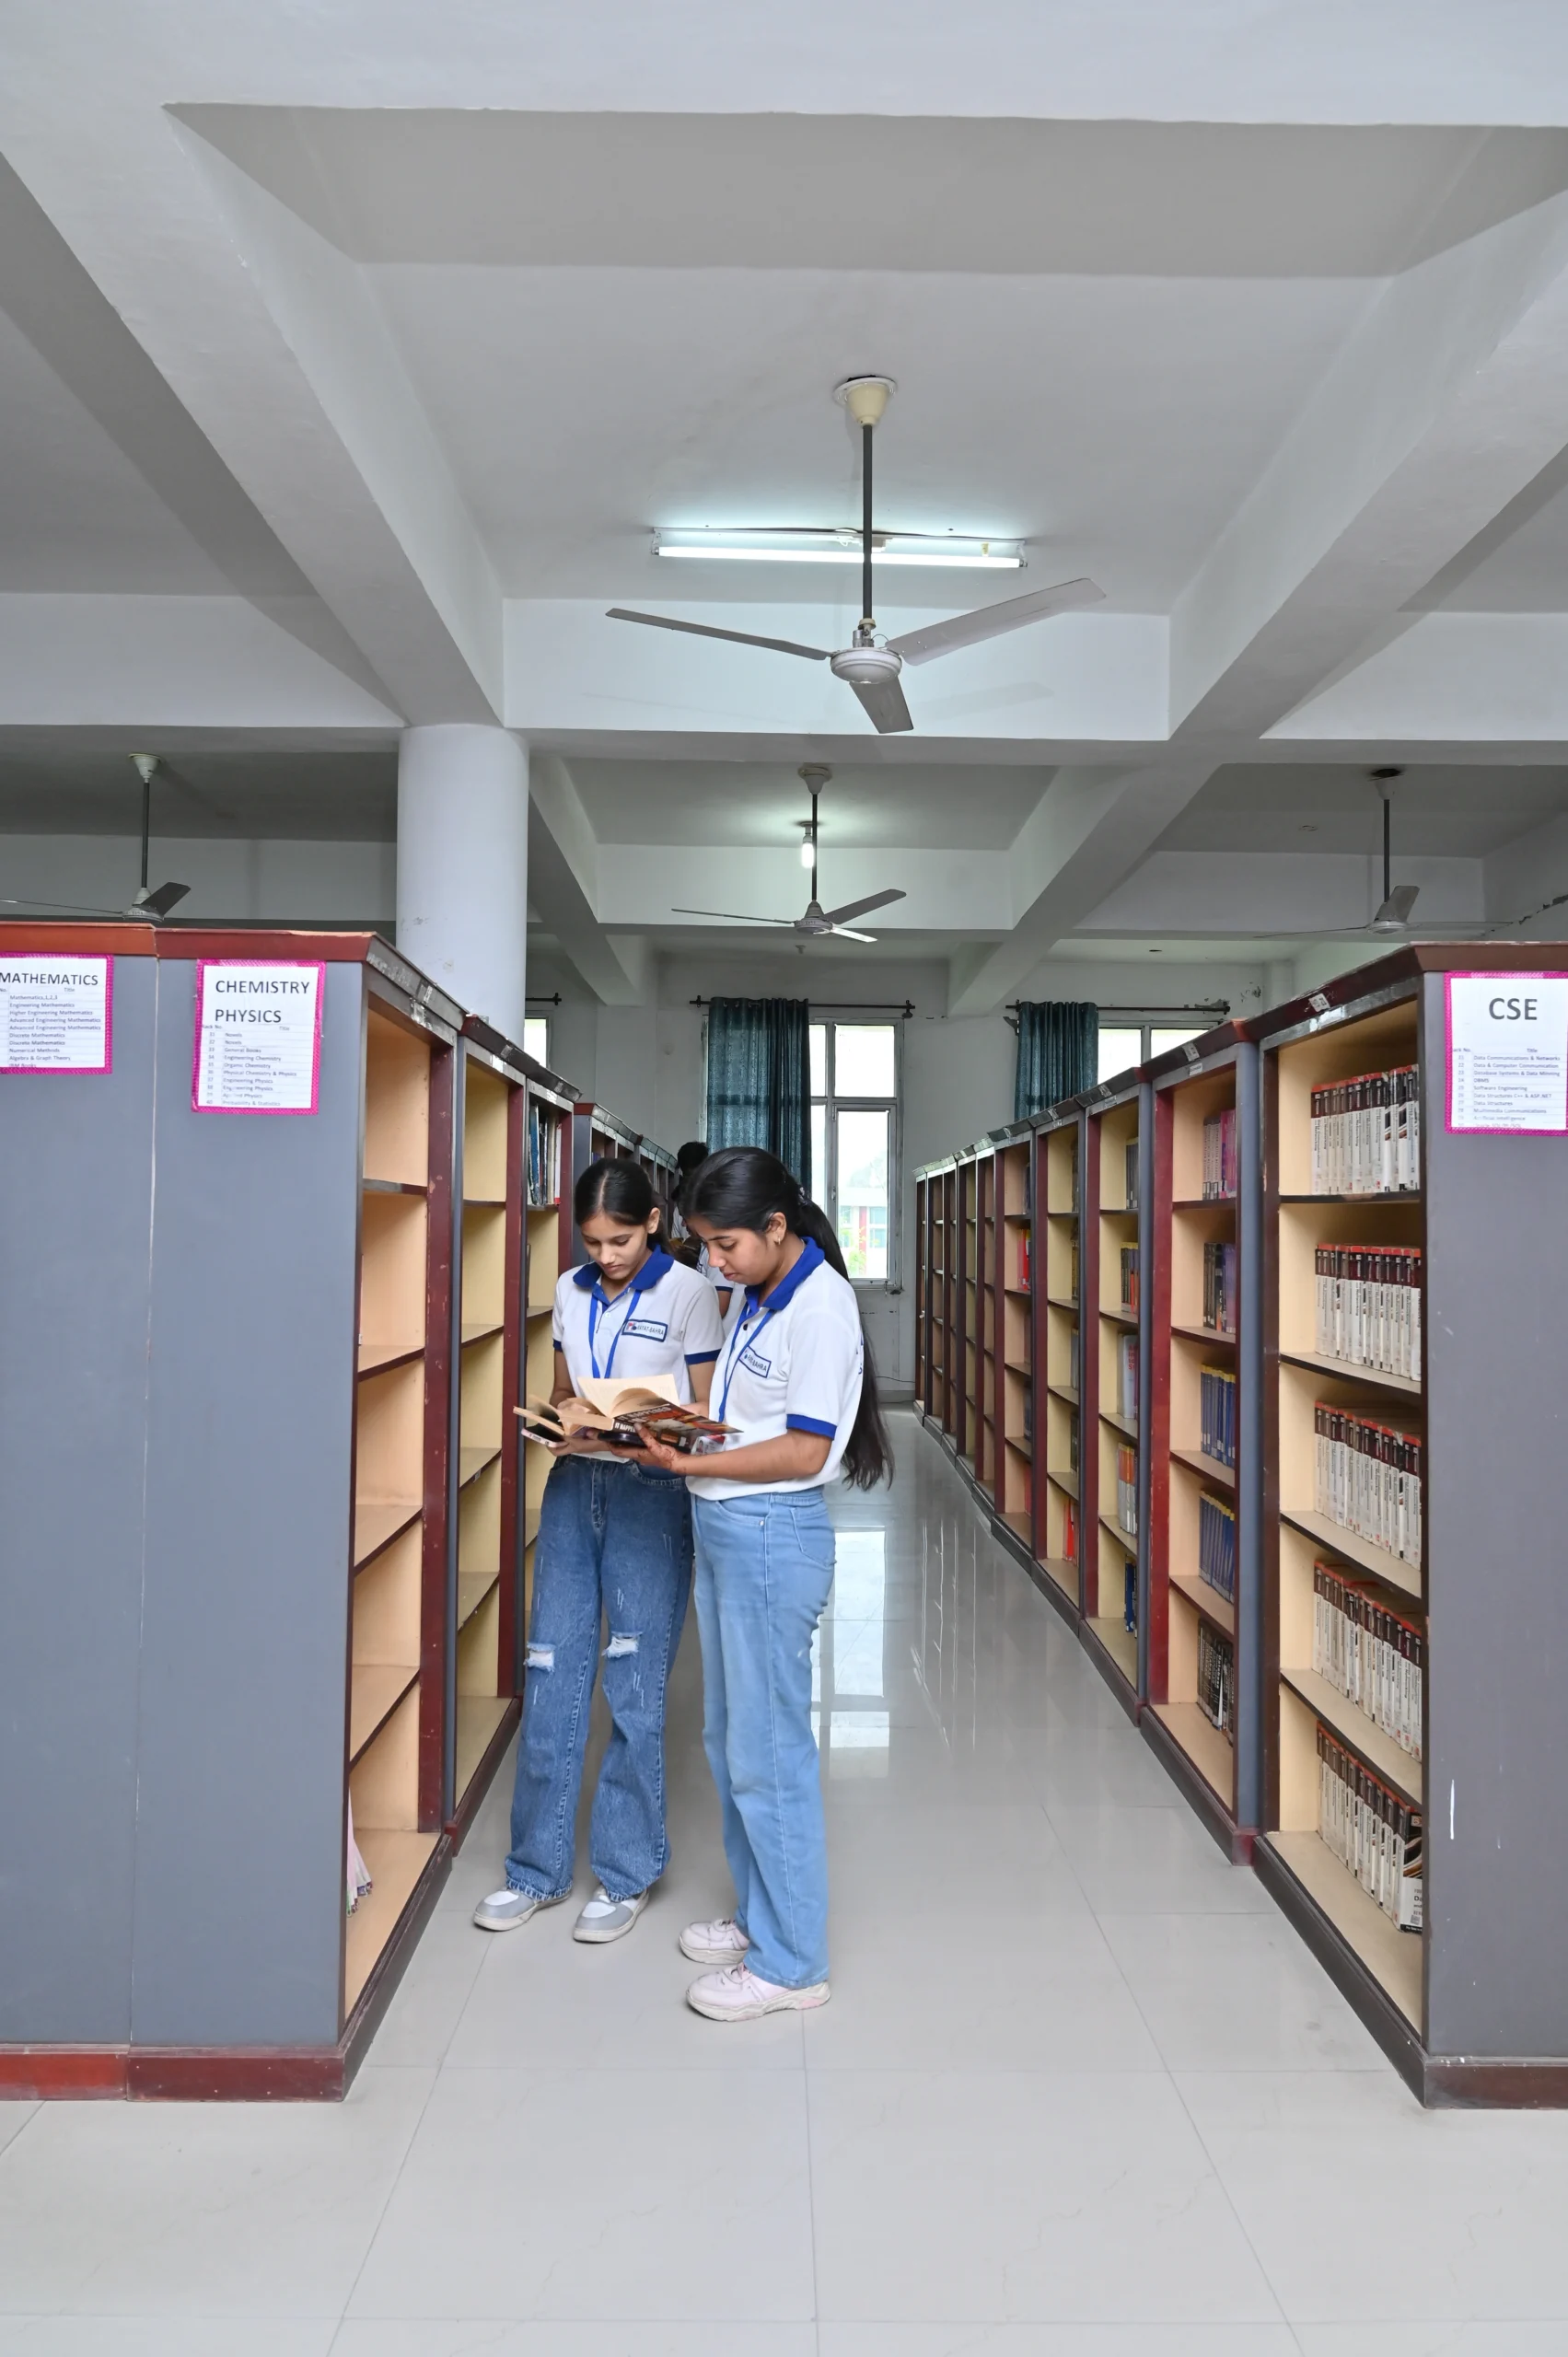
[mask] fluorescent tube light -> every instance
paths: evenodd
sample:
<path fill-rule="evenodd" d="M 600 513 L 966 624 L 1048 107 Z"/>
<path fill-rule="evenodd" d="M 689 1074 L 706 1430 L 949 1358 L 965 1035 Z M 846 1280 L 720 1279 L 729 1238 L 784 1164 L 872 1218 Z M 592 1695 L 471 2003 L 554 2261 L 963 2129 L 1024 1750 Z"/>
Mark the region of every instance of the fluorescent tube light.
<path fill-rule="evenodd" d="M 776 530 L 658 529 L 653 534 L 653 552 L 658 557 L 703 561 L 861 564 L 860 535 L 856 531 L 796 528 Z M 874 534 L 873 551 L 877 564 L 972 570 L 1016 570 L 1025 565 L 1025 543 L 1016 540 L 994 540 L 965 535 L 919 535 L 891 532 Z"/>

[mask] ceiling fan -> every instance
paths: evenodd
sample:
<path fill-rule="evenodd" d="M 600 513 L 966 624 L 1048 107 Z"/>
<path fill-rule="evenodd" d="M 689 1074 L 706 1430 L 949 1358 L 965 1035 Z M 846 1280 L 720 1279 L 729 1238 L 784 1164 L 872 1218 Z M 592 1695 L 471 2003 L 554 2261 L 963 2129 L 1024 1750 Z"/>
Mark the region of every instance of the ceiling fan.
<path fill-rule="evenodd" d="M 148 886 L 152 779 L 160 763 L 157 755 L 142 752 L 130 756 L 142 782 L 142 806 L 140 887 L 128 908 L 112 910 L 13 898 L 0 902 L 0 906 L 52 911 L 59 913 L 156 920 L 165 918 L 176 904 L 189 894 L 191 887 L 170 880 L 154 888 Z"/>
<path fill-rule="evenodd" d="M 890 377 L 865 376 L 846 379 L 834 393 L 861 428 L 863 451 L 862 616 L 848 648 L 833 651 L 761 635 L 619 608 L 608 610 L 608 618 L 755 646 L 828 664 L 835 676 L 850 686 L 879 733 L 900 733 L 914 727 L 899 676 L 905 663 L 918 665 L 1056 614 L 1101 602 L 1105 593 L 1087 578 L 1077 578 L 966 613 L 877 644 L 873 595 L 873 434 L 896 387 Z"/>
<path fill-rule="evenodd" d="M 797 773 L 809 789 L 812 817 L 806 826 L 805 848 L 808 848 L 811 877 L 810 900 L 803 916 L 794 919 L 739 915 L 736 912 L 679 908 L 671 913 L 689 913 L 751 924 L 785 925 L 807 937 L 837 936 L 870 945 L 877 938 L 854 929 L 848 922 L 907 897 L 901 888 L 889 888 L 827 912 L 819 904 L 818 881 L 819 798 L 821 788 L 833 774 L 826 764 L 803 764 Z"/>

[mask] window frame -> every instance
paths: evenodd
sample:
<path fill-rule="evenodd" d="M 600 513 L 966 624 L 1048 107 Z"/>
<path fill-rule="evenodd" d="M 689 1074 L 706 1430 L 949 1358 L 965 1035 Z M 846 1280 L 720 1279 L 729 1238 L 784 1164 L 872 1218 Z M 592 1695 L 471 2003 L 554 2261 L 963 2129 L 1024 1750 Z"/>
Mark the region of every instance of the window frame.
<path fill-rule="evenodd" d="M 838 1235 L 838 1113 L 842 1111 L 886 1112 L 889 1118 L 888 1179 L 888 1261 L 886 1276 L 850 1279 L 859 1290 L 901 1292 L 901 1265 L 903 1125 L 903 1021 L 896 1016 L 887 1025 L 811 1009 L 807 1021 L 813 1028 L 819 1024 L 824 1031 L 824 1095 L 808 1097 L 808 1121 L 817 1106 L 822 1106 L 826 1172 L 812 1171 L 812 1194 Z M 893 1036 L 893 1088 L 891 1096 L 837 1096 L 836 1091 L 836 1029 L 841 1027 L 857 1028 L 890 1028 Z"/>
<path fill-rule="evenodd" d="M 1204 1019 L 1195 1023 L 1189 1030 L 1180 1021 L 1173 1019 L 1174 1010 L 1139 1013 L 1129 1013 L 1102 1017 L 1097 1028 L 1097 1035 L 1106 1032 L 1137 1032 L 1139 1036 L 1139 1052 L 1132 1065 L 1118 1066 L 1118 1072 L 1145 1065 L 1153 1060 L 1152 1034 L 1156 1032 L 1183 1032 L 1187 1039 L 1196 1039 L 1225 1019 L 1225 1016 L 1205 1013 Z M 1156 1052 L 1165 1053 L 1167 1049 L 1163 1048 Z"/>

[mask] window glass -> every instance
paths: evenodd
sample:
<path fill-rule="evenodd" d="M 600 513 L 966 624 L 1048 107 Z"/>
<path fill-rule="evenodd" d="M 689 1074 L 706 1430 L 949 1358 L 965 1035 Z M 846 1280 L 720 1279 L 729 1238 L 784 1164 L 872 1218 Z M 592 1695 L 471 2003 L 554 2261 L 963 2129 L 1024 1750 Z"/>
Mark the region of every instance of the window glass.
<path fill-rule="evenodd" d="M 1202 1028 L 1152 1028 L 1150 1034 L 1150 1051 L 1151 1059 L 1202 1036 Z"/>
<path fill-rule="evenodd" d="M 827 1091 L 826 1068 L 826 1024 L 816 1023 L 808 1025 L 810 1081 L 810 1093 L 813 1097 L 826 1097 Z"/>
<path fill-rule="evenodd" d="M 1138 1065 L 1142 1061 L 1142 1031 L 1140 1027 L 1113 1027 L 1101 1025 L 1098 1035 L 1098 1079 L 1106 1081 Z"/>
<path fill-rule="evenodd" d="M 834 1093 L 837 1097 L 891 1097 L 895 1094 L 895 1034 L 893 1025 L 835 1025 L 834 1059 Z M 814 1076 L 813 1092 L 818 1086 Z"/>
<path fill-rule="evenodd" d="M 549 1066 L 549 1018 L 524 1018 L 522 1044 L 524 1052 L 540 1063 Z"/>
<path fill-rule="evenodd" d="M 842 1110 L 837 1114 L 837 1232 L 850 1278 L 885 1280 L 888 1274 L 889 1215 L 889 1113 L 884 1110 Z"/>

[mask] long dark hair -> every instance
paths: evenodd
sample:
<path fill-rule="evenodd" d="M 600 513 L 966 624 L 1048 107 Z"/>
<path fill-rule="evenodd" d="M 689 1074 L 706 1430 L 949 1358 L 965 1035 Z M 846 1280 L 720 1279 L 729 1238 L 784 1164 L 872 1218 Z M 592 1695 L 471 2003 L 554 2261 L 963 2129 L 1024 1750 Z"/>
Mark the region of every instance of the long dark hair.
<path fill-rule="evenodd" d="M 796 1178 L 779 1159 L 759 1147 L 720 1148 L 690 1175 L 680 1193 L 680 1207 L 684 1218 L 699 1217 L 721 1231 L 742 1228 L 761 1234 L 773 1214 L 782 1213 L 788 1231 L 818 1244 L 830 1266 L 840 1275 L 848 1277 L 839 1242 L 820 1208 L 805 1196 Z M 858 1489 L 870 1489 L 893 1473 L 893 1454 L 880 1407 L 875 1366 L 869 1346 L 865 1344 L 859 1406 L 842 1459 L 843 1478 Z"/>
<path fill-rule="evenodd" d="M 649 1236 L 649 1250 L 668 1250 L 664 1213 L 646 1174 L 639 1163 L 627 1158 L 601 1157 L 590 1163 L 575 1184 L 573 1202 L 575 1217 L 579 1229 L 585 1221 L 600 1213 L 622 1220 L 629 1225 L 645 1225 L 654 1210 L 659 1210 L 659 1225 Z"/>

